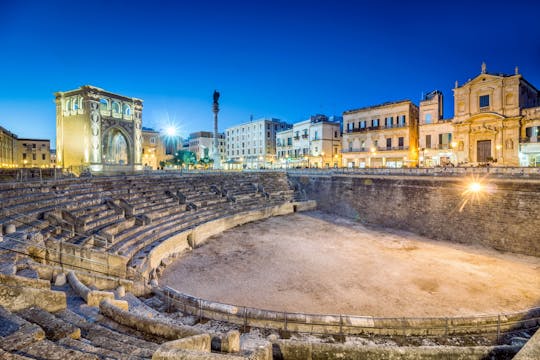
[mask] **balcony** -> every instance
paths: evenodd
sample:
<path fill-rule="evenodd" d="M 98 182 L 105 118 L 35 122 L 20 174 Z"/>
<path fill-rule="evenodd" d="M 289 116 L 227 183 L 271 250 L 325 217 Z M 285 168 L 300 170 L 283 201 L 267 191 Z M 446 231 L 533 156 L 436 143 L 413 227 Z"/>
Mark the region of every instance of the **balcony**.
<path fill-rule="evenodd" d="M 438 144 L 437 147 L 437 149 L 441 150 L 445 150 L 450 149 L 450 144 Z"/>
<path fill-rule="evenodd" d="M 407 146 L 398 146 L 394 147 L 380 147 L 376 150 L 379 151 L 394 151 L 407 150 L 410 148 Z"/>
<path fill-rule="evenodd" d="M 295 139 L 293 140 L 299 140 L 300 138 L 301 137 L 297 135 L 297 136 L 292 137 Z"/>
<path fill-rule="evenodd" d="M 523 137 L 519 139 L 520 143 L 540 143 L 540 136 L 533 136 L 529 137 Z"/>
<path fill-rule="evenodd" d="M 308 134 L 302 134 L 302 138 L 305 139 L 309 138 L 308 137 Z"/>
<path fill-rule="evenodd" d="M 402 123 L 398 124 L 386 125 L 380 128 L 384 129 L 389 129 L 400 128 L 407 127 L 407 124 L 405 123 Z"/>

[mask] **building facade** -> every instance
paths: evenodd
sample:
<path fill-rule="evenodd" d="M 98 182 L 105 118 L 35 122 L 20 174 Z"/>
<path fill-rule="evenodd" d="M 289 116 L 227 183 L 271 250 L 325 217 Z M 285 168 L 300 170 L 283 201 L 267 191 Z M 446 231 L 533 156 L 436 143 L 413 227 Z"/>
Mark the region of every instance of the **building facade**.
<path fill-rule="evenodd" d="M 481 68 L 481 73 L 473 79 L 460 86 L 456 83 L 454 90 L 454 116 L 453 120 L 457 159 L 459 164 L 482 164 L 489 163 L 502 166 L 536 165 L 539 154 L 537 147 L 538 111 L 534 109 L 540 106 L 540 98 L 539 91 L 519 74 L 517 66 L 513 75 L 488 73 L 484 62 Z"/>
<path fill-rule="evenodd" d="M 418 165 L 418 126 L 419 110 L 417 106 L 409 100 L 403 100 L 347 111 L 343 115 L 343 123 L 342 160 L 343 166 L 352 168 L 357 167 L 414 167 Z"/>
<path fill-rule="evenodd" d="M 15 163 L 20 167 L 38 167 L 47 168 L 51 167 L 51 160 L 50 156 L 51 152 L 50 145 L 50 140 L 46 139 L 37 139 L 17 138 L 17 144 L 16 159 Z"/>
<path fill-rule="evenodd" d="M 214 136 L 213 132 L 205 131 L 190 133 L 188 141 L 188 150 L 194 153 L 196 156 L 197 162 L 204 158 L 208 158 L 213 159 L 214 149 Z M 218 149 L 219 157 L 222 164 L 226 160 L 225 145 L 225 135 L 222 133 L 218 133 Z"/>
<path fill-rule="evenodd" d="M 442 92 L 435 90 L 425 95 L 419 106 L 419 142 L 418 146 L 419 156 L 419 167 L 450 166 L 457 164 L 455 151 L 456 143 L 452 140 L 453 130 L 452 119 L 443 119 L 443 96 Z"/>
<path fill-rule="evenodd" d="M 224 164 L 224 168 L 250 168 L 273 167 L 276 159 L 276 133 L 292 126 L 278 119 L 272 118 L 263 118 L 227 128 L 225 132 L 226 155 L 227 159 Z"/>
<path fill-rule="evenodd" d="M 142 170 L 142 113 L 143 107 L 142 100 L 112 93 L 96 87 L 86 85 L 74 90 L 54 93 L 56 97 L 57 155 L 57 163 L 61 168 L 87 166 L 94 171 L 125 171 Z"/>
<path fill-rule="evenodd" d="M 332 117 L 336 121 L 331 121 L 327 116 L 318 114 L 310 117 L 309 119 L 293 124 L 292 128 L 276 133 L 276 143 L 277 165 L 282 168 L 295 167 L 338 167 L 341 163 L 341 124 L 339 117 Z"/>
<path fill-rule="evenodd" d="M 0 167 L 6 167 L 4 168 L 12 167 L 16 167 L 17 165 L 16 159 L 17 155 L 17 136 L 4 128 L 0 126 Z"/>
<path fill-rule="evenodd" d="M 142 127 L 142 136 L 143 140 L 142 145 L 142 162 L 145 169 L 150 169 L 155 170 L 160 168 L 160 163 L 166 160 L 165 149 L 162 139 L 161 135 L 159 132 L 152 129 Z"/>

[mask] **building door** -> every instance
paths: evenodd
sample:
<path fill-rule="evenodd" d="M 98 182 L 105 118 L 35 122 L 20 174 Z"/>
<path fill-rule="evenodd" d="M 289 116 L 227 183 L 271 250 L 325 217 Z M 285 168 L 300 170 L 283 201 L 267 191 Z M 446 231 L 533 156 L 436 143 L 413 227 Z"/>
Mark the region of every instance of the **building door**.
<path fill-rule="evenodd" d="M 477 141 L 477 162 L 488 162 L 488 158 L 491 158 L 491 140 L 485 140 L 481 141 Z"/>

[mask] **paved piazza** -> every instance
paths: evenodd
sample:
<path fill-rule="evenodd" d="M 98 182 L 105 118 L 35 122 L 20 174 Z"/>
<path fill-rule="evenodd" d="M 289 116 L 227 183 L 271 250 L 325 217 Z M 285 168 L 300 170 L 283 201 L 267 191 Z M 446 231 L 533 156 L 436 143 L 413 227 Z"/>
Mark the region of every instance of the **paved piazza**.
<path fill-rule="evenodd" d="M 212 238 L 204 245 L 184 255 L 166 269 L 159 285 L 168 285 L 183 292 L 211 300 L 266 309 L 310 313 L 335 313 L 380 316 L 431 316 L 487 314 L 524 309 L 540 305 L 540 258 L 500 253 L 489 249 L 431 240 L 406 232 L 384 229 L 367 228 L 351 220 L 317 212 L 309 212 L 268 219 L 232 229 Z"/>

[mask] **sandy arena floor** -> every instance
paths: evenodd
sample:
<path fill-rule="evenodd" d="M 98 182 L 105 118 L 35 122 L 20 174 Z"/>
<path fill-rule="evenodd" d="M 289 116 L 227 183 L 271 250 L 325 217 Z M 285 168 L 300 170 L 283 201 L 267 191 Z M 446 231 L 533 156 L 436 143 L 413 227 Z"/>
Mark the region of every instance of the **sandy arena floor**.
<path fill-rule="evenodd" d="M 309 212 L 273 218 L 232 229 L 212 238 L 205 245 L 186 254 L 166 269 L 159 283 L 199 297 L 232 304 L 292 312 L 325 313 L 382 316 L 436 316 L 465 315 L 520 310 L 540 305 L 540 258 L 502 253 L 487 249 L 431 240 L 406 232 L 367 228 L 350 220 L 318 212 Z"/>

